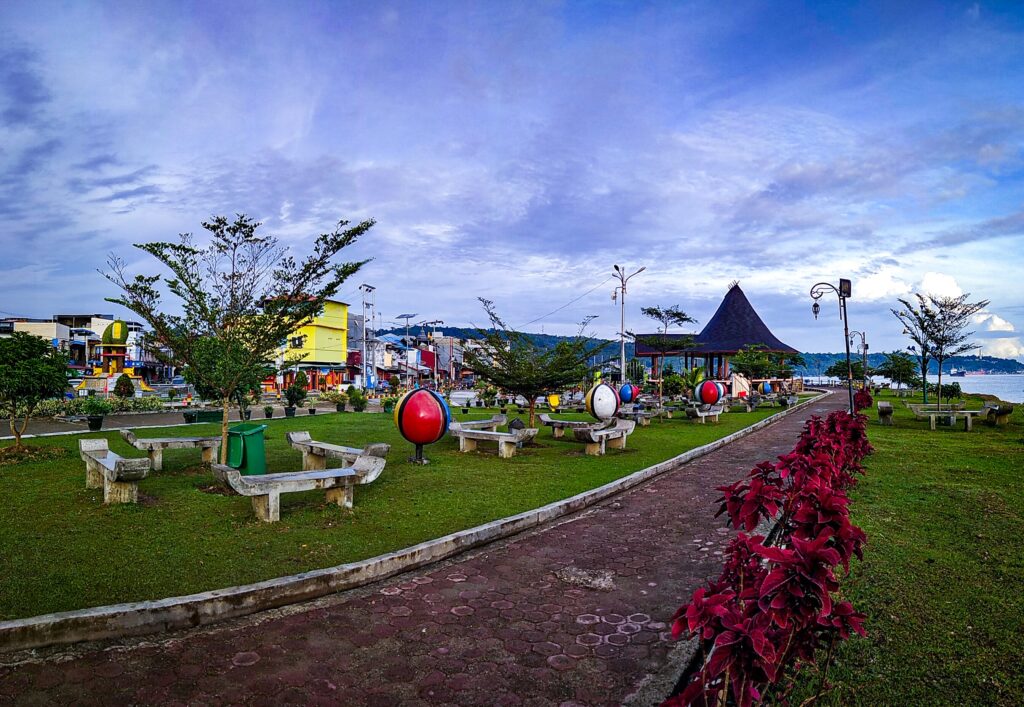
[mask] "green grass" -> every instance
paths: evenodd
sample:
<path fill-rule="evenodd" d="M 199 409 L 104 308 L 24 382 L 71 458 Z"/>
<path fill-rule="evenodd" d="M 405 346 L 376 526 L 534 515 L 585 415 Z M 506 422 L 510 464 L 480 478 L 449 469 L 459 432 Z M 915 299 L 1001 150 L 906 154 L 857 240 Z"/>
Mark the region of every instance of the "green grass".
<path fill-rule="evenodd" d="M 842 581 L 843 591 L 858 609 L 868 614 L 868 638 L 849 640 L 838 650 L 829 677 L 834 687 L 824 703 L 869 705 L 1024 704 L 1024 491 L 1024 427 L 1018 407 L 1008 427 L 992 428 L 978 422 L 971 433 L 964 433 L 962 424 L 930 431 L 927 422 L 916 421 L 899 399 L 894 399 L 896 427 L 881 427 L 873 414 L 869 434 L 876 451 L 867 461 L 867 475 L 852 493 L 852 520 L 866 531 L 869 541 L 863 562 L 854 562 L 851 576 Z M 806 675 L 796 704 L 816 689 L 818 677 Z M 968 399 L 969 409 L 981 407 L 979 398 Z"/>
<path fill-rule="evenodd" d="M 399 437 L 389 415 L 350 413 L 270 420 L 266 435 L 268 470 L 275 472 L 299 470 L 302 456 L 286 445 L 285 432 L 308 429 L 314 439 L 354 446 L 383 441 L 393 445 L 384 473 L 372 484 L 355 488 L 355 508 L 349 511 L 325 503 L 322 491 L 282 495 L 281 522 L 266 525 L 254 519 L 249 499 L 207 493 L 200 489 L 214 484 L 212 474 L 199 463 L 199 450 L 166 450 L 163 470 L 141 481 L 139 505 L 103 506 L 101 490 L 84 489 L 84 464 L 77 456 L 78 435 L 27 440 L 29 444 L 67 448 L 66 458 L 0 467 L 4 498 L 0 520 L 0 620 L 120 602 L 160 598 L 241 584 L 367 558 L 569 497 L 711 441 L 768 416 L 773 410 L 723 414 L 720 424 L 694 424 L 683 419 L 657 421 L 634 432 L 625 451 L 609 450 L 605 457 L 586 457 L 580 443 L 552 439 L 550 430 L 543 427 L 535 446 L 508 460 L 499 459 L 493 449 L 461 455 L 456 440 L 449 437 L 425 449 L 431 464 L 419 467 L 406 461 L 413 447 Z M 216 424 L 146 430 L 140 436 L 216 435 Z M 124 456 L 144 455 L 124 443 L 117 433 L 86 433 L 109 438 L 113 450 Z M 457 419 L 480 419 L 478 411 Z"/>

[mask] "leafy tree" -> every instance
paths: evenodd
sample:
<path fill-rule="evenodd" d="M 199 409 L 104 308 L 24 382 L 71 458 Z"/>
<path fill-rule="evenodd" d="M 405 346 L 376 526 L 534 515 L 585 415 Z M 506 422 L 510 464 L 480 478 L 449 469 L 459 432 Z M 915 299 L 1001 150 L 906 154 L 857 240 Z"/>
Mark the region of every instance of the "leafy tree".
<path fill-rule="evenodd" d="M 154 242 L 135 245 L 169 270 L 172 276 L 128 274 L 125 261 L 112 254 L 108 260 L 110 271 L 103 274 L 123 291 L 120 297 L 107 300 L 125 306 L 146 321 L 152 331 L 145 344 L 161 363 L 188 366 L 191 382 L 211 393 L 223 404 L 221 462 L 226 462 L 229 402 L 239 389 L 246 390 L 253 371 L 275 358 L 282 341 L 321 311 L 326 300 L 334 296 L 343 282 L 367 261 L 336 264 L 333 257 L 375 225 L 370 219 L 348 228 L 349 221 L 339 221 L 335 229 L 316 238 L 309 256 L 296 260 L 274 237 L 257 234 L 260 223 L 241 214 L 232 222 L 220 215 L 202 224 L 211 238 L 205 248 L 197 245 L 191 234 L 182 234 L 178 242 Z M 163 301 L 160 284 L 179 301 L 181 314 L 172 314 Z"/>
<path fill-rule="evenodd" d="M 527 334 L 510 329 L 497 313 L 491 300 L 479 298 L 492 326 L 487 330 L 478 330 L 478 337 L 484 343 L 482 347 L 465 351 L 465 364 L 481 379 L 510 394 L 523 396 L 529 404 L 529 426 L 534 427 L 536 398 L 546 393 L 556 391 L 575 383 L 586 375 L 587 359 L 603 347 L 603 343 L 595 345 L 591 337 L 583 334 L 589 319 L 583 321 L 576 337 L 560 341 L 553 348 L 542 348 Z"/>
<path fill-rule="evenodd" d="M 135 388 L 130 376 L 123 372 L 116 381 L 113 393 L 117 398 L 130 398 L 134 396 Z"/>
<path fill-rule="evenodd" d="M 832 363 L 825 371 L 826 376 L 839 378 L 846 380 L 848 372 L 846 361 L 845 359 L 839 359 Z M 853 380 L 861 380 L 865 379 L 864 368 L 862 361 L 856 360 L 852 360 L 850 366 L 852 373 Z"/>
<path fill-rule="evenodd" d="M 745 346 L 729 359 L 730 369 L 744 376 L 749 379 L 769 377 L 776 366 L 765 346 L 758 344 L 751 344 Z"/>
<path fill-rule="evenodd" d="M 688 323 L 693 323 L 697 321 L 685 313 L 676 305 L 668 307 L 645 307 L 641 309 L 642 314 L 658 322 L 661 326 L 661 330 L 657 334 L 643 335 L 632 335 L 635 341 L 644 345 L 661 354 L 658 360 L 658 370 L 655 374 L 659 380 L 658 390 L 659 406 L 663 395 L 663 380 L 665 376 L 662 370 L 665 357 L 668 352 L 691 346 L 693 339 L 689 336 L 678 338 L 670 338 L 668 334 L 670 327 L 681 327 Z"/>
<path fill-rule="evenodd" d="M 924 310 L 911 304 L 907 299 L 899 298 L 902 309 L 890 308 L 891 313 L 904 325 L 903 334 L 907 335 L 914 343 L 909 349 L 918 359 L 921 380 L 926 382 L 929 364 L 932 356 L 931 342 L 927 332 L 928 324 L 928 317 Z M 928 386 L 923 384 L 924 402 L 927 403 Z"/>
<path fill-rule="evenodd" d="M 915 377 L 916 364 L 906 353 L 896 351 L 885 354 L 885 359 L 880 366 L 876 367 L 874 373 L 884 376 L 896 384 L 898 390 L 904 385 L 909 385 Z"/>
<path fill-rule="evenodd" d="M 664 393 L 670 397 L 682 394 L 685 388 L 684 378 L 681 376 L 675 373 L 664 376 L 663 389 Z"/>
<path fill-rule="evenodd" d="M 705 367 L 695 367 L 683 375 L 683 388 L 687 391 L 689 396 L 694 397 L 697 386 L 705 379 Z"/>
<path fill-rule="evenodd" d="M 924 331 L 928 338 L 933 355 L 938 365 L 938 401 L 940 409 L 944 395 L 942 381 L 942 369 L 945 359 L 974 349 L 978 346 L 969 340 L 974 332 L 964 332 L 974 315 L 989 305 L 989 301 L 968 302 L 969 293 L 955 297 L 916 294 L 919 305 L 918 310 L 923 314 L 925 324 Z"/>
<path fill-rule="evenodd" d="M 15 439 L 14 449 L 20 452 L 26 450 L 21 440 L 30 417 L 39 403 L 46 399 L 62 396 L 67 386 L 67 357 L 52 346 L 49 341 L 24 332 L 15 332 L 9 337 L 0 339 L 0 414 L 8 417 L 10 430 Z"/>

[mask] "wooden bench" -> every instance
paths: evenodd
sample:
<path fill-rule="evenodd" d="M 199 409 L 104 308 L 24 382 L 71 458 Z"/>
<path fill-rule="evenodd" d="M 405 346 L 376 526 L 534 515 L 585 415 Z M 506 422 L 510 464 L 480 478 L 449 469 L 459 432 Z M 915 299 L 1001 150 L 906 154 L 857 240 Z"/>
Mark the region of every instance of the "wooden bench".
<path fill-rule="evenodd" d="M 221 443 L 221 437 L 179 437 L 139 439 L 132 430 L 121 430 L 120 433 L 125 442 L 139 450 L 147 452 L 153 471 L 161 471 L 163 467 L 162 461 L 164 449 L 197 448 L 201 449 L 201 458 L 203 463 L 213 463 Z"/>
<path fill-rule="evenodd" d="M 507 416 L 502 414 L 495 414 L 490 418 L 481 420 L 465 421 L 452 421 L 449 426 L 449 431 L 452 432 L 459 430 L 468 430 L 497 431 L 498 427 L 507 423 Z"/>
<path fill-rule="evenodd" d="M 984 404 L 980 413 L 984 414 L 986 419 L 986 423 L 992 426 L 1005 426 L 1009 424 L 1010 418 L 1014 410 L 1014 405 L 1010 404 L 989 403 Z"/>
<path fill-rule="evenodd" d="M 879 421 L 882 425 L 893 426 L 893 421 L 894 409 L 891 403 L 886 401 L 881 401 L 877 403 L 877 409 Z"/>
<path fill-rule="evenodd" d="M 238 495 L 251 497 L 254 514 L 263 522 L 277 522 L 280 518 L 280 494 L 317 490 L 325 490 L 327 502 L 350 509 L 353 504 L 353 489 L 355 484 L 365 483 L 378 477 L 386 464 L 383 458 L 371 456 L 360 456 L 350 467 L 246 476 L 242 476 L 237 469 L 218 464 L 212 466 L 215 476 Z"/>
<path fill-rule="evenodd" d="M 599 429 L 575 429 L 573 432 L 575 440 L 586 443 L 585 454 L 592 456 L 604 455 L 607 447 L 615 449 L 625 449 L 627 436 L 632 433 L 636 426 L 636 421 L 617 419 L 614 425 Z"/>
<path fill-rule="evenodd" d="M 361 448 L 356 448 L 315 441 L 311 439 L 309 431 L 286 432 L 286 440 L 292 448 L 302 453 L 302 467 L 304 471 L 321 470 L 327 469 L 327 459 L 340 460 L 342 469 L 353 465 L 362 456 L 378 457 L 385 460 L 390 450 L 390 445 L 383 443 L 373 443 Z M 371 483 L 377 476 L 360 482 L 360 483 Z"/>
<path fill-rule="evenodd" d="M 562 438 L 564 434 L 565 430 L 585 429 L 592 428 L 597 429 L 614 424 L 613 420 L 597 423 L 585 420 L 564 420 L 552 418 L 547 413 L 541 413 L 538 418 L 542 425 L 551 427 L 553 432 L 553 438 Z"/>
<path fill-rule="evenodd" d="M 103 488 L 104 504 L 119 503 L 137 503 L 138 482 L 147 476 L 151 467 L 150 459 L 143 458 L 124 458 L 109 449 L 107 438 L 79 440 L 80 455 L 86 466 L 86 488 L 90 489 Z"/>
<path fill-rule="evenodd" d="M 483 441 L 490 442 L 496 442 L 498 446 L 498 454 L 500 458 L 509 458 L 514 456 L 518 445 L 525 441 L 532 440 L 537 434 L 539 430 L 535 428 L 526 428 L 517 430 L 505 432 L 465 429 L 450 430 L 452 435 L 459 439 L 459 452 L 468 452 L 476 450 L 479 442 Z"/>
<path fill-rule="evenodd" d="M 718 423 L 720 414 L 725 411 L 723 405 L 714 405 L 712 406 L 704 406 L 687 408 L 686 413 L 689 420 L 698 420 L 704 425 L 706 418 L 712 418 L 714 422 Z"/>

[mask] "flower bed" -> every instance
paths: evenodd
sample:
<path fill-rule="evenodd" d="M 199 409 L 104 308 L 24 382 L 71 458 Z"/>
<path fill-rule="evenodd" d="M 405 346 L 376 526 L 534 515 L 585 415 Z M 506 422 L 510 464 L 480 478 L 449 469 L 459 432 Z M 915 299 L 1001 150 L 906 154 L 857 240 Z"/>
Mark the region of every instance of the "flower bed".
<path fill-rule="evenodd" d="M 698 663 L 680 680 L 682 690 L 664 705 L 749 705 L 766 700 L 783 701 L 793 684 L 792 677 L 803 667 L 816 664 L 822 649 L 827 653 L 821 669 L 823 685 L 835 642 L 849 637 L 852 631 L 864 636 L 864 616 L 842 597 L 836 571 L 840 563 L 848 574 L 850 557 L 860 557 L 867 536 L 849 521 L 848 492 L 863 471 L 860 461 L 873 450 L 866 437 L 866 416 L 837 410 L 824 419 L 814 417 L 808 421 L 794 449 L 776 462 L 759 463 L 746 479 L 724 487 L 720 513 L 726 513 L 732 526 L 743 529 L 727 549 L 724 569 L 718 580 L 696 590 L 689 602 L 674 615 L 673 636 L 695 636 L 699 641 Z M 764 520 L 776 522 L 768 536 L 749 534 Z M 854 401 L 857 411 L 873 404 L 866 392 Z"/>

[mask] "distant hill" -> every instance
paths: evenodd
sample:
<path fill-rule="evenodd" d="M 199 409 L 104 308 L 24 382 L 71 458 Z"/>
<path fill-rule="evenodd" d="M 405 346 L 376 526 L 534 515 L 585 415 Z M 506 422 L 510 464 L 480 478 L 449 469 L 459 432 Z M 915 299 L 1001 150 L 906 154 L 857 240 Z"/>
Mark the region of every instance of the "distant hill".
<path fill-rule="evenodd" d="M 545 349 L 552 348 L 560 341 L 572 338 L 572 337 L 534 333 L 525 334 L 538 346 Z M 446 336 L 451 336 L 461 339 L 474 339 L 479 337 L 479 331 L 474 328 L 450 327 L 443 327 L 443 331 Z M 618 359 L 620 348 L 619 342 L 602 339 L 594 339 L 598 342 L 605 341 L 606 345 L 602 348 L 599 355 L 600 359 Z M 378 332 L 380 334 L 393 334 L 397 336 L 405 336 L 405 327 L 401 327 Z M 626 354 L 627 360 L 633 357 L 633 346 L 632 342 L 626 342 Z M 417 328 L 410 328 L 410 335 L 420 335 L 421 331 Z M 486 331 L 494 331 L 490 329 Z"/>
<path fill-rule="evenodd" d="M 969 372 L 980 372 L 1006 374 L 1024 373 L 1024 364 L 1016 360 L 986 356 L 955 356 L 943 362 L 944 374 L 948 374 L 952 368 Z M 808 376 L 819 376 L 836 361 L 845 359 L 845 353 L 805 353 L 803 355 L 807 363 L 806 367 L 795 369 L 798 374 Z M 881 365 L 885 357 L 884 353 L 869 353 L 868 358 L 869 368 Z M 931 360 L 928 373 L 938 374 L 937 361 Z M 860 360 L 859 355 L 851 354 L 855 360 Z"/>

